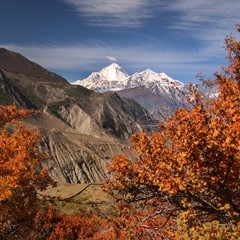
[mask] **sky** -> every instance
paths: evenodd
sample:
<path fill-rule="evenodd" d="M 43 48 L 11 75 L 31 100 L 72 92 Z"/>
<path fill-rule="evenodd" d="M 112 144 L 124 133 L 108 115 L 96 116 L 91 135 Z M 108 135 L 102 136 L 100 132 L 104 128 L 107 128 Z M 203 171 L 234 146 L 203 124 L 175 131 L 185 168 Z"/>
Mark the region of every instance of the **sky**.
<path fill-rule="evenodd" d="M 229 34 L 236 36 L 236 24 L 240 24 L 240 0 L 120 0 L 1 0 L 0 15 L 0 46 L 19 53 L 49 70 L 58 74 L 65 78 L 70 82 L 86 78 L 91 72 L 98 71 L 114 62 L 118 63 L 129 75 L 149 68 L 158 73 L 164 72 L 172 78 L 186 83 L 196 81 L 196 74 L 202 71 L 206 78 L 213 78 L 213 73 L 220 70 L 221 66 L 227 65 L 224 37 Z"/>

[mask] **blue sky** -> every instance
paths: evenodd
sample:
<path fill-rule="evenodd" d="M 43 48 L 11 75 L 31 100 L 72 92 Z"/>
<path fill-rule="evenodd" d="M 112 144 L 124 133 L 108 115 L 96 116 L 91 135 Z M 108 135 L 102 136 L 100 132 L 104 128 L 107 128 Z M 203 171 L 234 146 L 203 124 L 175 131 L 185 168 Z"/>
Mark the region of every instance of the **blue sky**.
<path fill-rule="evenodd" d="M 195 81 L 195 75 L 199 72 L 204 72 L 205 76 L 209 77 L 223 65 L 227 64 L 225 57 L 224 40 L 227 34 L 236 34 L 235 24 L 240 24 L 240 0 L 120 0 L 2 0 L 0 11 L 0 27 L 1 31 L 0 46 L 20 53 L 51 71 L 58 73 L 70 82 L 87 77 L 92 71 L 97 71 L 113 62 L 117 62 L 124 70 L 130 74 L 150 68 L 157 72 L 164 72 L 173 78 L 184 82 Z"/>

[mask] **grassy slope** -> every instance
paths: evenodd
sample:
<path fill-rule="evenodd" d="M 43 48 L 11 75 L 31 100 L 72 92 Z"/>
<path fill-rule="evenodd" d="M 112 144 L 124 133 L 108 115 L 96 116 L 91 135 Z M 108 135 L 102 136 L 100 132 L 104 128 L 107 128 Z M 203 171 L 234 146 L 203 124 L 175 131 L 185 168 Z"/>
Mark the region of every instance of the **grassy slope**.
<path fill-rule="evenodd" d="M 41 194 L 49 197 L 49 201 L 52 206 L 58 209 L 62 212 L 69 214 L 80 214 L 86 211 L 91 213 L 92 212 L 100 211 L 106 214 L 112 214 L 113 204 L 111 199 L 102 189 L 102 183 L 94 183 L 92 184 L 62 184 L 55 187 L 47 190 L 41 193 Z"/>

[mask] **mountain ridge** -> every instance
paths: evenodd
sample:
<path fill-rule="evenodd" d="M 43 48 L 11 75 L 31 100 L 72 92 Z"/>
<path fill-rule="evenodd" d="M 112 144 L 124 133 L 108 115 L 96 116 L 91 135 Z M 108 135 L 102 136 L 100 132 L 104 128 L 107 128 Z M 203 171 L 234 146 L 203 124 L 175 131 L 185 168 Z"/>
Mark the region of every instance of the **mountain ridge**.
<path fill-rule="evenodd" d="M 52 81 L 62 83 L 67 83 L 67 80 L 56 74 L 45 69 L 38 64 L 26 58 L 22 55 L 16 52 L 14 52 L 4 48 L 0 48 L 0 57 L 1 55 L 0 62 L 0 68 L 4 70 L 10 71 L 16 73 L 20 73 L 31 76 L 36 76 L 34 77 L 40 78 L 40 81 L 44 81 L 44 79 L 47 81 Z"/>
<path fill-rule="evenodd" d="M 102 69 L 98 72 L 94 72 L 84 79 L 75 81 L 71 84 L 76 85 L 80 85 L 86 87 L 90 89 L 98 92 L 113 91 L 117 91 L 129 88 L 137 87 L 141 85 L 145 85 L 154 83 L 165 84 L 173 83 L 179 86 L 183 86 L 184 84 L 177 80 L 174 80 L 164 73 L 157 73 L 149 68 L 143 71 L 128 75 L 117 63 L 113 63 L 108 66 Z M 120 78 L 116 77 L 116 73 L 114 79 L 109 72 L 124 72 L 124 77 L 122 74 Z"/>

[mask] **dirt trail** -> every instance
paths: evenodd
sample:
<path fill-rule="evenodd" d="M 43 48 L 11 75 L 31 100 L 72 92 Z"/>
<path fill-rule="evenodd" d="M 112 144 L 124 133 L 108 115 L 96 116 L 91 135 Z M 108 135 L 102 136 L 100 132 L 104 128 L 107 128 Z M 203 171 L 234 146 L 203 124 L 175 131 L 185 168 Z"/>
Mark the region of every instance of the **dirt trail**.
<path fill-rule="evenodd" d="M 42 192 L 41 191 L 41 195 L 52 197 L 60 198 L 65 199 L 71 199 L 81 194 L 89 188 L 89 187 L 94 186 L 99 186 L 99 188 L 104 184 L 102 183 L 90 183 L 88 184 L 61 184 L 56 187 L 48 189 Z"/>

